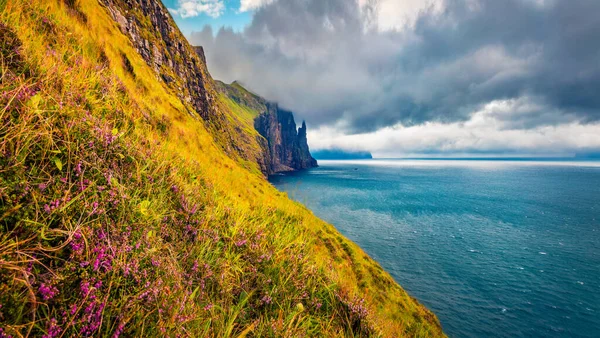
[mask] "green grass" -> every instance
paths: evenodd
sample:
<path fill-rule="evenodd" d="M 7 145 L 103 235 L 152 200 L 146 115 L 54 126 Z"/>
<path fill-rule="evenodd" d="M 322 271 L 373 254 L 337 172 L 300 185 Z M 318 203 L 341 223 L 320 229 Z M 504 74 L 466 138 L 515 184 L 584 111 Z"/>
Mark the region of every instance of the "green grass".
<path fill-rule="evenodd" d="M 70 1 L 0 1 L 1 78 L 0 104 L 0 336 L 135 336 L 266 337 L 291 336 L 442 336 L 436 317 L 404 292 L 372 259 L 309 211 L 275 190 L 249 161 L 228 151 L 229 137 L 217 138 L 210 126 L 190 116 L 188 108 L 167 85 L 156 80 L 156 73 L 145 63 L 101 6 L 93 0 Z M 226 113 L 228 124 L 241 128 L 236 104 L 223 97 L 215 104 Z M 249 145 L 248 151 L 258 151 L 255 145 Z M 241 129 L 251 139 L 251 130 Z"/>

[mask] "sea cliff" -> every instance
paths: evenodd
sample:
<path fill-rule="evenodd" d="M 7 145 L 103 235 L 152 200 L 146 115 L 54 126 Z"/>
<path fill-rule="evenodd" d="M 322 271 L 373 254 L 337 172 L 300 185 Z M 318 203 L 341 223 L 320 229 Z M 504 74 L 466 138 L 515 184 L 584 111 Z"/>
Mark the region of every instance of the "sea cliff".
<path fill-rule="evenodd" d="M 228 85 L 217 80 L 217 87 L 220 92 L 241 107 L 252 112 L 253 124 L 254 128 L 266 141 L 266 147 L 263 148 L 264 162 L 268 164 L 265 173 L 270 174 L 281 172 L 298 170 L 317 167 L 317 162 L 312 156 L 309 149 L 306 131 L 308 130 L 304 121 L 301 127 L 297 129 L 293 113 L 279 107 L 277 103 L 271 102 L 247 90 L 238 81 Z"/>

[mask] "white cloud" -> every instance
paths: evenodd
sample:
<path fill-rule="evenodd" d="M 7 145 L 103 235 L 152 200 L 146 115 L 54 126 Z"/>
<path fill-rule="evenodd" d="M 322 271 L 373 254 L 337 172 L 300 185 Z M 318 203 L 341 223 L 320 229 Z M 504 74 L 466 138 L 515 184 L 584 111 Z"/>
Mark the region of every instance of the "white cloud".
<path fill-rule="evenodd" d="M 214 18 L 218 17 L 224 12 L 225 8 L 224 0 L 178 0 L 177 7 L 176 9 L 169 8 L 170 12 L 183 18 L 194 17 L 198 16 L 203 13 L 210 16 Z"/>
<path fill-rule="evenodd" d="M 533 99 L 525 97 L 517 99 L 493 101 L 472 114 L 468 121 L 451 123 L 431 122 L 413 126 L 404 126 L 400 124 L 380 129 L 374 132 L 351 135 L 340 132 L 339 126 L 326 126 L 313 130 L 309 129 L 310 149 L 322 149 L 339 148 L 347 150 L 357 150 L 370 151 L 377 157 L 395 157 L 416 154 L 475 154 L 479 153 L 496 154 L 514 153 L 519 154 L 570 154 L 600 149 L 600 123 L 584 123 L 573 121 L 549 125 L 538 126 L 534 128 L 514 128 L 515 119 L 526 119 L 530 112 L 539 109 L 539 104 Z"/>
<path fill-rule="evenodd" d="M 361 7 L 364 9 L 368 6 L 375 11 L 377 28 L 382 31 L 393 30 L 399 30 L 408 29 L 413 27 L 419 15 L 426 11 L 432 14 L 438 14 L 442 12 L 445 7 L 445 0 L 440 0 L 358 0 Z"/>
<path fill-rule="evenodd" d="M 600 70 L 597 66 L 600 45 L 595 42 L 600 31 L 600 22 L 594 14 L 600 10 L 600 1 L 574 0 L 568 2 L 553 0 L 275 0 L 267 5 L 265 1 L 247 1 L 244 8 L 261 5 L 253 14 L 252 22 L 241 32 L 221 28 L 215 35 L 210 27 L 189 37 L 193 45 L 204 45 L 211 75 L 227 82 L 238 80 L 251 90 L 295 113 L 298 120 L 306 120 L 310 130 L 321 130 L 309 138 L 312 148 L 323 148 L 332 145 L 361 148 L 375 153 L 454 152 L 553 152 L 599 150 L 600 97 L 595 89 L 600 87 Z"/>
<path fill-rule="evenodd" d="M 268 4 L 272 3 L 275 0 L 241 0 L 240 3 L 240 12 L 244 12 L 254 10 Z"/>

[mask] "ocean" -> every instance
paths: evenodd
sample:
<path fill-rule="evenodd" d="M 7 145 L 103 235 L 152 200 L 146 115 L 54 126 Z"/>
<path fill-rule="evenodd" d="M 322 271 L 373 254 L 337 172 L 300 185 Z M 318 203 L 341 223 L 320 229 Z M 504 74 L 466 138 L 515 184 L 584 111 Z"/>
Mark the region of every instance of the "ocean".
<path fill-rule="evenodd" d="M 339 231 L 359 245 L 388 271 L 403 288 L 437 315 L 449 337 L 600 337 L 600 162 L 588 161 L 528 160 L 456 160 L 391 160 L 319 161 L 320 168 L 272 176 L 271 183 L 294 199 L 303 203 L 318 216 L 334 225 Z"/>

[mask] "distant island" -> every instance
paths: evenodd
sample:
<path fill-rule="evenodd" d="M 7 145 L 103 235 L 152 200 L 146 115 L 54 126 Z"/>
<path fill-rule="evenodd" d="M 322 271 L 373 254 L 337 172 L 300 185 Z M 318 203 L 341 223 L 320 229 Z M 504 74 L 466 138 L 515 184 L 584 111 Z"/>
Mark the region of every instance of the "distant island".
<path fill-rule="evenodd" d="M 318 160 L 338 160 L 361 159 L 373 159 L 371 152 L 361 151 L 350 151 L 339 149 L 324 149 L 322 150 L 317 150 L 312 152 L 313 157 Z"/>
<path fill-rule="evenodd" d="M 575 158 L 582 159 L 600 159 L 600 152 L 590 152 L 588 153 L 577 153 L 575 156 Z"/>

